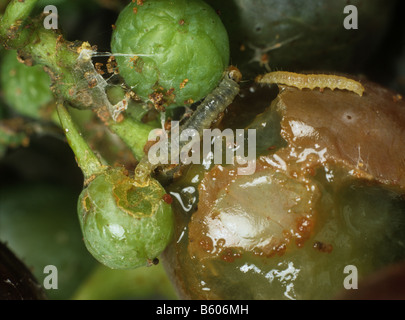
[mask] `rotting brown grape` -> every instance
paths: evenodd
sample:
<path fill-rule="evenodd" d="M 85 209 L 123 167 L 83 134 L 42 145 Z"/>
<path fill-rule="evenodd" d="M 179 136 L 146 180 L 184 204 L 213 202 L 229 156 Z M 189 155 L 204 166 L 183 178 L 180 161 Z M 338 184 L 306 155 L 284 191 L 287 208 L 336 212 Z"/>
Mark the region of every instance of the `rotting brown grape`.
<path fill-rule="evenodd" d="M 207 169 L 200 165 L 192 165 L 182 177 L 169 187 L 176 217 L 176 239 L 165 252 L 165 266 L 177 287 L 180 297 L 187 299 L 331 299 L 343 289 L 345 265 L 355 265 L 361 279 L 384 266 L 404 259 L 403 248 L 405 237 L 401 229 L 405 221 L 405 202 L 403 197 L 405 185 L 405 152 L 403 148 L 405 120 L 405 103 L 392 92 L 373 83 L 363 82 L 365 89 L 363 97 L 351 92 L 339 90 L 311 90 L 280 86 L 280 93 L 271 101 L 271 89 L 252 87 L 243 89 L 242 95 L 229 108 L 222 126 L 238 123 L 239 111 L 254 100 L 260 113 L 244 127 L 256 127 L 258 144 L 261 149 L 257 159 L 256 172 L 250 176 L 238 176 L 234 166 L 212 166 Z"/>

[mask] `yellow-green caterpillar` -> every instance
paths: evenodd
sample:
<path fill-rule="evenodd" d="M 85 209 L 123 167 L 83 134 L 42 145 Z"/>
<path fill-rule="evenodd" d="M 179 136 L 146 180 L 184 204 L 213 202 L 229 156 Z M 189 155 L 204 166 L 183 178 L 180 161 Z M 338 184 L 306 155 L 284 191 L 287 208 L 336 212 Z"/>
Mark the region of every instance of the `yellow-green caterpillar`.
<path fill-rule="evenodd" d="M 360 82 L 341 76 L 321 74 L 300 74 L 291 72 L 277 71 L 261 75 L 256 78 L 256 82 L 261 83 L 273 84 L 274 83 L 295 87 L 301 90 L 305 88 L 312 89 L 319 88 L 322 90 L 327 87 L 332 90 L 336 89 L 352 91 L 360 96 L 362 96 L 365 90 L 363 86 Z"/>

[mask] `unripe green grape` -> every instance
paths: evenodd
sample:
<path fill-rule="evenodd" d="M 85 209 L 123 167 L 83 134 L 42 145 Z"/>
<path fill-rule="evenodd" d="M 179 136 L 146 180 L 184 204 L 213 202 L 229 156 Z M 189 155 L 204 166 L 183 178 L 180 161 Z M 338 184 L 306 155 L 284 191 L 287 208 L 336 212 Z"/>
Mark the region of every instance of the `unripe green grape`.
<path fill-rule="evenodd" d="M 227 32 L 216 12 L 202 0 L 156 0 L 145 1 L 141 4 L 131 3 L 122 11 L 117 21 L 111 44 L 112 51 L 116 58 L 120 73 L 128 85 L 145 101 L 150 100 L 163 106 L 180 106 L 200 100 L 215 88 L 219 82 L 229 62 L 229 44 Z M 153 97 L 154 93 L 159 98 Z"/>
<path fill-rule="evenodd" d="M 4 56 L 2 61 L 0 79 L 5 101 L 13 110 L 22 115 L 36 119 L 57 119 L 55 109 L 50 107 L 54 97 L 50 88 L 51 82 L 49 77 L 40 65 L 29 67 L 21 63 L 17 59 L 17 55 L 15 51 L 9 51 Z"/>
<path fill-rule="evenodd" d="M 126 269 L 149 265 L 168 245 L 173 235 L 173 215 L 171 207 L 164 199 L 166 193 L 162 186 L 155 180 L 151 178 L 146 186 L 135 186 L 134 180 L 127 176 L 122 168 L 109 168 L 94 178 L 80 195 L 78 203 L 78 213 L 86 247 L 95 258 L 105 265 L 113 269 Z"/>
<path fill-rule="evenodd" d="M 93 152 L 78 130 L 69 113 L 63 103 L 57 103 L 58 114 L 68 142 L 76 157 L 77 162 L 83 173 L 86 186 L 79 197 L 77 210 L 84 241 L 89 252 L 104 265 L 113 269 L 127 269 L 150 265 L 167 246 L 172 239 L 174 232 L 174 219 L 172 211 L 170 198 L 158 181 L 148 176 L 141 180 L 129 177 L 127 170 L 122 167 L 113 167 L 105 166 Z"/>

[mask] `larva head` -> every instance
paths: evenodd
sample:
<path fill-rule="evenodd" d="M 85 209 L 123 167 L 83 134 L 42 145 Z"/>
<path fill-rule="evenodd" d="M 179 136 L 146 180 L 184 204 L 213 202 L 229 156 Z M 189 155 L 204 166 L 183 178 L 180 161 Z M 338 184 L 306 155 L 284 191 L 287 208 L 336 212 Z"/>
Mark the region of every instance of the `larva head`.
<path fill-rule="evenodd" d="M 80 195 L 78 203 L 78 214 L 86 246 L 95 258 L 108 267 L 115 269 L 128 269 L 147 265 L 163 251 L 171 240 L 173 232 L 173 216 L 171 207 L 165 200 L 165 190 L 156 180 L 150 179 L 149 184 L 143 187 L 135 187 L 133 179 L 127 176 L 123 169 L 114 168 L 106 170 L 95 178 Z"/>
<path fill-rule="evenodd" d="M 126 82 L 142 98 L 146 101 L 152 101 L 156 107 L 163 108 L 172 105 L 180 106 L 200 100 L 216 87 L 229 63 L 229 43 L 227 33 L 220 19 L 215 11 L 202 0 L 176 0 L 170 1 L 162 0 L 146 1 L 131 2 L 121 13 L 116 23 L 111 45 L 117 61 L 120 73 Z"/>

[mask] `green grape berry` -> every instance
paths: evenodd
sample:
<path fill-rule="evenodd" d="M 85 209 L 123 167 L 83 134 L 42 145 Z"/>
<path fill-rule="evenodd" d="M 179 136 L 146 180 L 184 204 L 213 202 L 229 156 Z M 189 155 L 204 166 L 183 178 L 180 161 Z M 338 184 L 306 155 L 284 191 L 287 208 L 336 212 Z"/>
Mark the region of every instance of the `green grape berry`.
<path fill-rule="evenodd" d="M 156 180 L 150 179 L 148 184 L 144 186 L 135 186 L 134 180 L 127 176 L 122 168 L 109 168 L 94 178 L 80 195 L 78 203 L 78 213 L 86 247 L 95 258 L 105 265 L 113 269 L 129 269 L 148 265 L 168 246 L 173 234 L 173 214 L 170 204 L 165 201 L 166 192 Z"/>
<path fill-rule="evenodd" d="M 112 51 L 116 58 L 120 74 L 129 86 L 145 101 L 152 101 L 156 107 L 181 106 L 200 100 L 215 88 L 219 82 L 229 62 L 229 44 L 227 32 L 218 15 L 211 7 L 201 0 L 157 0 L 151 1 L 145 0 L 131 3 L 121 12 L 116 24 L 111 43 Z"/>
<path fill-rule="evenodd" d="M 157 180 L 150 177 L 143 179 L 140 184 L 139 179 L 130 177 L 127 170 L 121 167 L 115 167 L 105 166 L 93 152 L 78 130 L 69 113 L 63 103 L 57 103 L 58 114 L 68 142 L 76 157 L 77 162 L 83 173 L 86 186 L 79 196 L 77 211 L 85 245 L 90 253 L 101 263 L 113 269 L 129 269 L 149 265 L 163 252 L 170 242 L 174 233 L 174 218 L 171 206 L 171 198 Z"/>
<path fill-rule="evenodd" d="M 5 101 L 13 110 L 22 115 L 36 119 L 48 119 L 46 120 L 56 119 L 56 113 L 54 108 L 50 108 L 54 97 L 50 88 L 51 82 L 49 77 L 40 65 L 29 67 L 21 63 L 17 59 L 17 55 L 15 51 L 9 51 L 4 56 L 1 65 L 0 81 L 4 96 Z"/>

